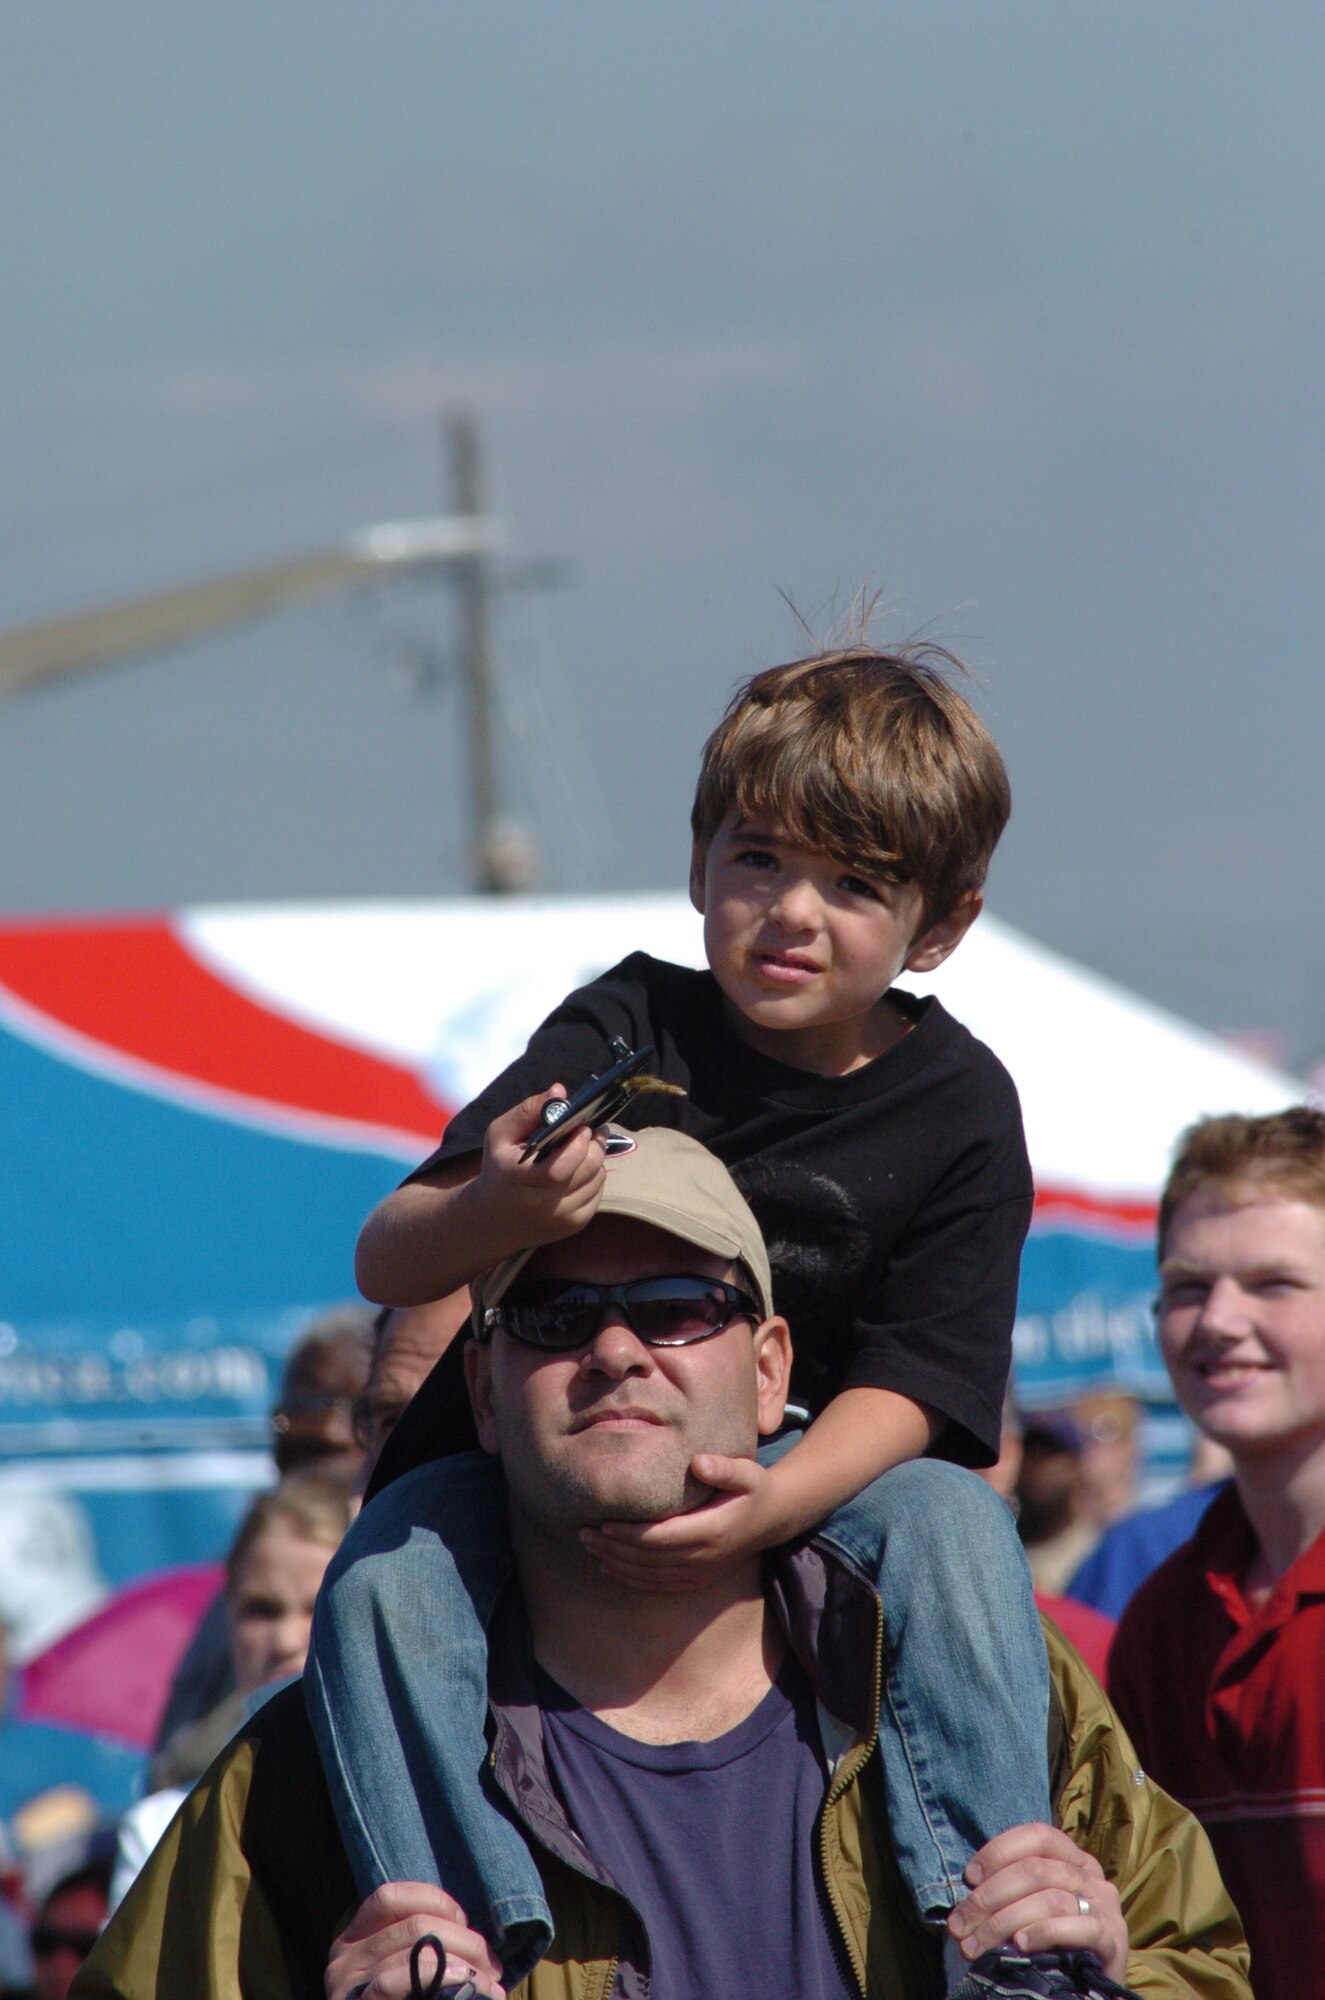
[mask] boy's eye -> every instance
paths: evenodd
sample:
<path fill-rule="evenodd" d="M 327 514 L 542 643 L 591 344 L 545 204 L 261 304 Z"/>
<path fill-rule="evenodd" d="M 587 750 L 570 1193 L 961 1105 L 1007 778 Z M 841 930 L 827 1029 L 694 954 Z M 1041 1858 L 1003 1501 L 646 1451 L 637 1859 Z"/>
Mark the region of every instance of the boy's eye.
<path fill-rule="evenodd" d="M 840 878 L 840 886 L 851 895 L 875 901 L 879 900 L 879 892 L 876 886 L 860 876 L 848 874 Z"/>
<path fill-rule="evenodd" d="M 735 857 L 739 866 L 772 869 L 776 867 L 776 858 L 769 850 L 760 848 L 741 848 Z"/>
<path fill-rule="evenodd" d="M 1176 1280 L 1163 1286 L 1156 1302 L 1160 1312 L 1182 1309 L 1201 1305 L 1209 1294 L 1210 1286 L 1199 1280 Z"/>

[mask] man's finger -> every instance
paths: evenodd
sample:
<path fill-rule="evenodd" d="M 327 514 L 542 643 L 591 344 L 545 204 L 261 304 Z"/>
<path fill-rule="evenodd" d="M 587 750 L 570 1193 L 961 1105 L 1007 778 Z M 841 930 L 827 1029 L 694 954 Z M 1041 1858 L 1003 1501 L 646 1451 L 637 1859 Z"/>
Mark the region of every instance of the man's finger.
<path fill-rule="evenodd" d="M 1025 1854 L 1013 1862 L 1004 1862 L 973 1889 L 961 1907 L 971 1904 L 978 1910 L 993 1910 L 1044 1888 L 1061 1888 L 1070 1894 L 1087 1896 L 1098 1881 L 1103 1887 L 1103 1876 L 1088 1871 L 1083 1854 L 1077 1850 L 1067 1854 L 1047 1854 L 1038 1850 L 1033 1854 Z"/>
<path fill-rule="evenodd" d="M 1077 1895 L 1059 1888 L 1046 1888 L 993 1912 L 961 1938 L 962 1955 L 970 1961 L 1012 1942 L 1022 1952 L 1056 1949 L 1084 1949 L 1103 1957 L 1107 1948 L 1107 1931 L 1101 1919 L 1093 1910 L 1082 1913 Z"/>
<path fill-rule="evenodd" d="M 343 1932 L 332 1948 L 325 1979 L 326 2000 L 400 2000 L 415 1990 L 410 1973 L 411 1960 L 418 1954 L 425 1990 L 436 1969 L 437 1946 L 441 1949 L 445 1970 L 442 1981 L 457 1984 L 473 1977 L 483 1995 L 502 1996 L 500 1966 L 482 1935 L 441 1915 L 420 1910 L 421 1897 L 412 1901 L 409 1913 L 356 1939 Z"/>
<path fill-rule="evenodd" d="M 1053 1857 L 1070 1866 L 1085 1867 L 1098 1879 L 1102 1879 L 1102 1871 L 1093 1856 L 1088 1856 L 1058 1829 L 1044 1823 L 1026 1823 L 1008 1829 L 990 1841 L 974 1855 L 966 1870 L 966 1881 L 975 1886 L 1006 1865 L 1034 1856 Z"/>
<path fill-rule="evenodd" d="M 435 1884 L 396 1881 L 381 1885 L 362 1902 L 338 1939 L 346 1942 L 361 1939 L 417 1914 L 434 1916 L 443 1921 L 465 1927 L 468 1923 L 467 1915 L 458 1902 Z"/>

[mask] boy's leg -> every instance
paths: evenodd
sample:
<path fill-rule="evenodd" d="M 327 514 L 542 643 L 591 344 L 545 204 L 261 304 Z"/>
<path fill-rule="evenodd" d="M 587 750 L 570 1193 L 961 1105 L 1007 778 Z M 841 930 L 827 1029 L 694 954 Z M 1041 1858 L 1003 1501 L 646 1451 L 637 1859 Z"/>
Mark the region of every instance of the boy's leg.
<path fill-rule="evenodd" d="M 488 1454 L 470 1452 L 424 1465 L 394 1481 L 363 1510 L 333 1560 L 318 1598 L 305 1680 L 306 1698 L 338 1822 L 360 1896 L 389 1880 L 436 1882 L 454 1896 L 499 1952 L 510 1985 L 527 1972 L 551 1938 L 552 1924 L 537 1870 L 520 1834 L 485 1796 L 481 1776 L 487 1759 L 487 1624 L 511 1569 L 501 1466 Z"/>
<path fill-rule="evenodd" d="M 896 1859 L 923 1919 L 937 1927 L 966 1892 L 962 1871 L 975 1851 L 996 1834 L 1016 1824 L 1051 1821 L 1047 1757 L 1048 1665 L 1026 1561 L 1005 1502 L 974 1474 L 941 1461 L 921 1459 L 897 1466 L 829 1518 L 817 1536 L 878 1579 L 885 1625 L 885 1683 L 880 1738 Z"/>

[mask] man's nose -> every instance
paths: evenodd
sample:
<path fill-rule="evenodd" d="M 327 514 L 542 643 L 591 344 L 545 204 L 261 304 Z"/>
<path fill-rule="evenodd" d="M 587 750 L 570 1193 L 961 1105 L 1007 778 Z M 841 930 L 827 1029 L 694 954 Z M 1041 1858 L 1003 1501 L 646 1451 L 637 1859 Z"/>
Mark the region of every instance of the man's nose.
<path fill-rule="evenodd" d="M 649 1348 L 634 1332 L 619 1305 L 610 1305 L 605 1310 L 597 1331 L 582 1354 L 581 1367 L 585 1372 L 600 1372 L 615 1376 L 647 1371 L 653 1364 Z"/>

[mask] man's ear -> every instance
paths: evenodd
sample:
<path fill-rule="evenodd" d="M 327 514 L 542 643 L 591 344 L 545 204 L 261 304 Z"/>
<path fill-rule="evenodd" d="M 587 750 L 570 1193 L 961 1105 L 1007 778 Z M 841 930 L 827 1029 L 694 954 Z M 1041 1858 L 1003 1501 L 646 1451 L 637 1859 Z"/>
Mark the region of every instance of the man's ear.
<path fill-rule="evenodd" d="M 705 912 L 706 860 L 706 851 L 696 839 L 692 844 L 689 878 L 689 897 L 693 906 L 702 916 Z"/>
<path fill-rule="evenodd" d="M 754 1354 L 756 1373 L 758 1431 L 762 1437 L 775 1434 L 782 1422 L 790 1385 L 792 1350 L 788 1324 L 782 1316 L 775 1315 L 760 1323 L 754 1330 Z"/>
<path fill-rule="evenodd" d="M 983 895 L 977 891 L 968 891 L 949 914 L 931 925 L 914 940 L 904 962 L 905 969 L 921 973 L 933 971 L 953 952 L 980 913 L 983 906 Z"/>
<path fill-rule="evenodd" d="M 467 1386 L 480 1444 L 486 1452 L 497 1456 L 499 1449 L 496 1423 L 492 1402 L 492 1365 L 490 1344 L 469 1338 L 465 1345 L 463 1356 Z"/>

